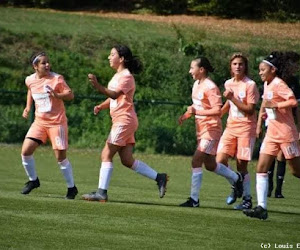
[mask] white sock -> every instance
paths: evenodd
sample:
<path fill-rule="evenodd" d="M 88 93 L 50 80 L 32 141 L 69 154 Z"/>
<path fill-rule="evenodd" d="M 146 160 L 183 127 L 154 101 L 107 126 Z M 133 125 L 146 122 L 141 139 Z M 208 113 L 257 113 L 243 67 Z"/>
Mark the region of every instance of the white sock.
<path fill-rule="evenodd" d="M 266 173 L 257 173 L 256 176 L 256 186 L 257 198 L 258 206 L 260 206 L 264 208 L 265 210 L 267 207 L 267 201 L 268 183 L 268 174 Z"/>
<path fill-rule="evenodd" d="M 202 183 L 202 168 L 192 168 L 191 186 L 191 195 L 190 195 L 193 200 L 198 201 L 199 199 L 199 195 Z"/>
<path fill-rule="evenodd" d="M 71 163 L 69 162 L 67 158 L 61 162 L 58 162 L 58 164 L 60 167 L 60 169 L 66 181 L 68 189 L 74 187 L 74 183 L 72 167 Z"/>
<path fill-rule="evenodd" d="M 221 163 L 217 163 L 217 166 L 214 172 L 217 174 L 222 176 L 226 178 L 232 186 L 238 179 L 238 175 L 235 172 L 230 169 L 230 167 L 226 167 L 225 165 Z"/>
<path fill-rule="evenodd" d="M 101 165 L 100 169 L 99 178 L 98 188 L 105 190 L 107 190 L 109 186 L 110 181 L 113 170 L 113 163 L 111 162 L 102 162 Z"/>
<path fill-rule="evenodd" d="M 138 173 L 151 179 L 155 180 L 157 176 L 157 172 L 145 163 L 141 161 L 137 160 L 135 160 L 131 168 L 133 170 L 137 173 Z"/>
<path fill-rule="evenodd" d="M 244 176 L 243 185 L 243 196 L 251 196 L 251 189 L 250 178 L 250 174 L 248 173 Z"/>
<path fill-rule="evenodd" d="M 25 170 L 26 174 L 31 182 L 37 179 L 37 176 L 35 168 L 35 162 L 33 156 L 34 155 L 27 156 L 21 155 L 22 159 L 22 164 Z"/>

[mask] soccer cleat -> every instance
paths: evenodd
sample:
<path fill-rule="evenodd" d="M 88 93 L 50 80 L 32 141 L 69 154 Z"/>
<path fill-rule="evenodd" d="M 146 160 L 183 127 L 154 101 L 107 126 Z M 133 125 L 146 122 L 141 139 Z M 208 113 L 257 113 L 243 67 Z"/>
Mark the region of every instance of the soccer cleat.
<path fill-rule="evenodd" d="M 67 194 L 66 195 L 66 199 L 75 199 L 75 197 L 78 193 L 78 190 L 76 186 L 75 186 L 71 188 L 68 188 Z"/>
<path fill-rule="evenodd" d="M 261 207 L 262 206 L 258 206 L 253 209 L 247 209 L 243 210 L 243 212 L 246 216 L 260 219 L 261 220 L 266 220 L 268 218 L 268 214 L 267 210 Z"/>
<path fill-rule="evenodd" d="M 158 173 L 156 178 L 157 186 L 158 184 L 159 196 L 161 198 L 163 198 L 166 192 L 166 188 L 167 184 L 169 178 L 166 173 Z"/>
<path fill-rule="evenodd" d="M 238 179 L 232 186 L 232 193 L 227 197 L 226 202 L 229 205 L 233 204 L 236 200 L 237 198 L 241 198 L 243 193 L 243 178 L 242 174 L 237 172 L 238 178 Z"/>
<path fill-rule="evenodd" d="M 178 206 L 183 207 L 199 207 L 200 203 L 199 205 L 199 201 L 200 200 L 196 201 L 190 197 L 189 197 L 186 202 L 183 203 Z"/>
<path fill-rule="evenodd" d="M 243 199 L 242 203 L 238 204 L 239 205 L 234 206 L 234 209 L 238 210 L 251 209 L 252 207 L 252 197 L 250 196 L 244 196 Z"/>
<path fill-rule="evenodd" d="M 275 198 L 284 198 L 284 197 L 280 191 L 279 193 L 276 189 L 275 192 Z"/>
<path fill-rule="evenodd" d="M 21 192 L 21 194 L 28 194 L 34 189 L 40 187 L 40 182 L 38 178 L 36 180 L 32 181 L 30 181 L 26 182 L 24 187 Z"/>
<path fill-rule="evenodd" d="M 236 198 L 235 194 L 233 190 L 232 193 L 227 197 L 226 201 L 227 205 L 231 205 L 232 204 L 236 201 L 237 197 Z"/>
<path fill-rule="evenodd" d="M 101 194 L 98 190 L 97 192 L 90 192 L 92 193 L 82 195 L 82 199 L 89 201 L 95 201 L 102 202 L 104 202 L 102 203 L 107 202 L 108 198 L 108 196 L 106 192 L 101 192 Z"/>

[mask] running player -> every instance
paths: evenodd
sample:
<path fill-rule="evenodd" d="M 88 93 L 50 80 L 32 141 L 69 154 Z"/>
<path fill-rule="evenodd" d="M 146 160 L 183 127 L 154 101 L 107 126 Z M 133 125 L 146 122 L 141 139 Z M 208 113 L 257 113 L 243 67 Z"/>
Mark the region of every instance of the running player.
<path fill-rule="evenodd" d="M 288 162 L 293 175 L 300 178 L 300 156 L 299 135 L 294 120 L 292 112 L 292 108 L 297 106 L 297 101 L 292 91 L 288 86 L 281 78 L 289 68 L 288 62 L 289 54 L 285 53 L 272 52 L 269 56 L 260 63 L 259 68 L 259 74 L 264 84 L 263 100 L 259 115 L 260 118 L 267 115 L 269 122 L 267 131 L 260 150 L 260 154 L 256 170 L 256 188 L 258 205 L 253 209 L 245 209 L 244 212 L 247 216 L 253 217 L 265 220 L 268 216 L 267 207 L 268 179 L 268 170 L 281 149 L 285 158 Z"/>
<path fill-rule="evenodd" d="M 159 191 L 160 199 L 165 195 L 168 178 L 167 174 L 163 173 L 158 173 L 144 162 L 133 158 L 133 147 L 135 143 L 135 139 L 134 134 L 138 127 L 138 121 L 134 106 L 133 100 L 135 91 L 135 81 L 132 73 L 139 73 L 142 69 L 142 65 L 138 58 L 134 57 L 131 51 L 127 46 L 121 45 L 115 45 L 112 49 L 108 58 L 110 65 L 116 72 L 109 83 L 107 88 L 98 83 L 97 79 L 94 74 L 89 74 L 88 78 L 94 88 L 101 93 L 108 97 L 104 102 L 94 107 L 95 116 L 100 111 L 106 109 L 110 109 L 110 113 L 112 120 L 112 127 L 104 148 L 103 148 L 101 156 L 102 163 L 100 168 L 98 190 L 89 194 L 84 194 L 81 198 L 91 201 L 107 202 L 108 198 L 107 192 L 109 185 L 113 169 L 113 157 L 117 152 L 120 156 L 122 164 L 137 173 L 156 181 Z"/>
<path fill-rule="evenodd" d="M 232 171 L 221 163 L 216 163 L 215 157 L 218 143 L 222 133 L 221 114 L 221 108 L 222 104 L 221 95 L 219 89 L 213 81 L 208 77 L 208 73 L 215 71 L 206 57 L 200 57 L 191 62 L 189 72 L 195 81 L 193 86 L 192 95 L 193 105 L 189 106 L 185 114 L 179 117 L 179 124 L 181 125 L 183 121 L 195 115 L 197 143 L 197 147 L 192 160 L 192 166 L 191 189 L 190 196 L 186 202 L 179 205 L 183 207 L 199 207 L 199 195 L 202 183 L 202 165 L 204 164 L 207 170 L 212 171 L 230 180 L 233 185 L 233 194 L 237 197 L 241 197 L 243 192 L 242 176 Z"/>
<path fill-rule="evenodd" d="M 235 53 L 230 60 L 230 69 L 232 78 L 225 82 L 225 91 L 223 95 L 227 100 L 222 109 L 222 115 L 229 112 L 225 131 L 224 131 L 219 144 L 217 152 L 217 162 L 221 163 L 228 166 L 229 157 L 236 157 L 237 171 L 242 174 L 244 178 L 243 185 L 243 202 L 233 208 L 241 210 L 252 207 L 252 202 L 250 182 L 250 176 L 247 169 L 248 163 L 252 158 L 256 135 L 256 113 L 255 111 L 256 105 L 259 99 L 259 93 L 255 82 L 248 77 L 248 61 L 246 57 L 240 53 Z M 227 199 L 227 205 L 233 204 L 236 200 L 236 197 L 233 192 Z"/>
<path fill-rule="evenodd" d="M 34 55 L 30 60 L 35 72 L 26 78 L 25 83 L 28 88 L 27 97 L 27 102 L 26 107 L 23 112 L 23 117 L 27 119 L 33 102 L 35 102 L 35 119 L 28 132 L 25 137 L 22 148 L 22 163 L 29 180 L 25 185 L 21 193 L 28 194 L 35 188 L 40 187 L 40 182 L 35 169 L 35 163 L 33 154 L 37 147 L 46 142 L 49 137 L 59 166 L 67 184 L 68 190 L 66 196 L 67 199 L 74 199 L 78 192 L 73 179 L 72 165 L 67 158 L 68 138 L 68 131 L 67 118 L 65 112 L 64 101 L 72 100 L 74 96 L 71 90 L 64 80 L 63 76 L 50 71 L 50 64 L 49 59 L 45 52 L 41 52 Z"/>

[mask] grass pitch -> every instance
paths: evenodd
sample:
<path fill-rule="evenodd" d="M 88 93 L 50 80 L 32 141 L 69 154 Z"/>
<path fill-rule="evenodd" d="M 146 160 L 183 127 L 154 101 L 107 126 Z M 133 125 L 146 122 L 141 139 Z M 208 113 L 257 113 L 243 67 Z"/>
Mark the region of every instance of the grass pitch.
<path fill-rule="evenodd" d="M 81 194 L 97 189 L 99 166 L 99 150 L 85 150 L 69 149 L 68 158 L 72 162 L 76 184 L 79 190 L 79 196 L 74 200 L 65 200 L 66 188 L 65 183 L 55 160 L 51 147 L 40 147 L 35 154 L 37 172 L 41 182 L 41 187 L 32 191 L 29 195 L 21 195 L 20 191 L 27 180 L 20 159 L 21 145 L 0 145 L 0 152 L 0 184 L 0 249 L 261 249 L 262 244 L 270 244 L 270 248 L 274 249 L 280 245 L 292 244 L 295 249 L 300 241 L 299 235 L 300 209 L 300 197 L 299 193 L 300 181 L 287 172 L 283 191 L 285 199 L 270 198 L 268 202 L 269 214 L 268 220 L 264 221 L 249 218 L 225 204 L 225 199 L 231 190 L 227 181 L 216 175 L 205 170 L 199 208 L 181 208 L 177 206 L 189 196 L 190 182 L 190 157 L 159 155 L 135 154 L 136 158 L 146 162 L 160 172 L 168 172 L 170 179 L 166 195 L 162 200 L 158 196 L 156 183 L 121 166 L 118 156 L 114 162 L 115 166 L 109 190 L 109 203 L 87 202 L 80 199 Z M 254 163 L 250 167 L 252 181 L 252 189 L 255 202 Z"/>

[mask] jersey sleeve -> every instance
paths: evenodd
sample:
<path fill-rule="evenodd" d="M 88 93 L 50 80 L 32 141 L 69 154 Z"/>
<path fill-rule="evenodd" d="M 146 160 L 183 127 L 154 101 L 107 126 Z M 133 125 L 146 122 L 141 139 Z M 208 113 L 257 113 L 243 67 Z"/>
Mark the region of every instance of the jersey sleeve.
<path fill-rule="evenodd" d="M 281 82 L 280 84 L 279 82 L 278 91 L 278 95 L 284 99 L 287 100 L 291 98 L 295 98 L 293 91 L 285 84 Z"/>
<path fill-rule="evenodd" d="M 120 90 L 125 94 L 126 94 L 134 88 L 133 80 L 132 76 L 128 75 L 120 77 L 117 88 L 116 89 L 116 90 Z"/>
<path fill-rule="evenodd" d="M 63 76 L 59 75 L 57 81 L 57 86 L 56 84 L 55 89 L 59 91 L 59 93 L 61 93 L 67 90 L 67 91 L 71 91 L 70 87 L 69 87 L 65 81 Z"/>
<path fill-rule="evenodd" d="M 260 95 L 257 87 L 255 83 L 254 82 L 250 84 L 249 85 L 247 89 L 247 103 L 255 104 L 259 101 L 259 97 Z"/>
<path fill-rule="evenodd" d="M 218 106 L 222 106 L 222 100 L 221 95 L 219 90 L 216 87 L 208 90 L 207 91 L 208 99 L 211 106 L 212 107 Z"/>

